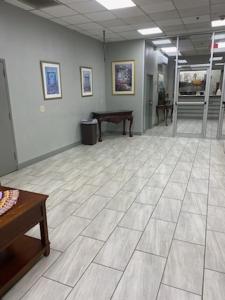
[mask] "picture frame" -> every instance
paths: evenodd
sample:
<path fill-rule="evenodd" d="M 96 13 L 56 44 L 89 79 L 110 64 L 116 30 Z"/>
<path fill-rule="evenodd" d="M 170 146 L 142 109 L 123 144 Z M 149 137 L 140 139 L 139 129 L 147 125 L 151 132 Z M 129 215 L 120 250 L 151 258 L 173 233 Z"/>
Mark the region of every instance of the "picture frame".
<path fill-rule="evenodd" d="M 83 67 L 80 67 L 81 86 L 81 96 L 84 97 L 89 97 L 93 96 L 93 72 L 91 67 L 87 67 L 81 66 Z"/>
<path fill-rule="evenodd" d="M 113 61 L 112 64 L 112 94 L 115 95 L 134 95 L 135 93 L 135 61 L 133 60 L 128 60 L 126 61 Z"/>
<path fill-rule="evenodd" d="M 62 89 L 61 78 L 60 63 L 54 62 L 41 61 L 40 63 L 41 69 L 42 83 L 44 99 L 46 100 L 61 99 L 62 97 Z"/>

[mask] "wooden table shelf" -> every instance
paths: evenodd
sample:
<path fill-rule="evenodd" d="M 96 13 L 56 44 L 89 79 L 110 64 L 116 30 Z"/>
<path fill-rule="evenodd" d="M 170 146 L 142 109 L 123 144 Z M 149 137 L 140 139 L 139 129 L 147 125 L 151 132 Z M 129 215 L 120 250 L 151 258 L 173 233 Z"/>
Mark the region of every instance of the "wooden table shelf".
<path fill-rule="evenodd" d="M 0 217 L 0 299 L 21 277 L 25 275 L 42 256 L 48 256 L 50 252 L 50 248 L 49 244 L 45 203 L 48 196 L 24 191 L 20 191 L 19 199 L 16 205 L 4 215 Z M 38 223 L 40 224 L 41 239 L 38 239 L 24 235 L 27 231 Z M 5 190 L 10 188 L 0 187 L 0 190 Z"/>

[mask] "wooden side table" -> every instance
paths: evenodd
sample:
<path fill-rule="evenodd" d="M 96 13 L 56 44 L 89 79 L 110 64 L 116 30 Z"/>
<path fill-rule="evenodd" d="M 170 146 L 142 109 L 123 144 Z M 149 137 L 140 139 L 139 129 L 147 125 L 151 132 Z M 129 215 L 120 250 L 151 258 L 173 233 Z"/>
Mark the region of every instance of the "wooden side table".
<path fill-rule="evenodd" d="M 2 216 L 0 216 L 0 299 L 22 276 L 26 274 L 39 259 L 42 255 L 47 256 L 50 254 L 50 245 L 48 235 L 46 212 L 46 208 L 45 204 L 48 197 L 49 196 L 30 192 L 20 191 L 19 199 L 16 205 Z M 38 239 L 26 236 L 25 233 L 37 224 L 40 224 L 41 239 Z M 11 189 L 0 186 L 0 191 Z"/>

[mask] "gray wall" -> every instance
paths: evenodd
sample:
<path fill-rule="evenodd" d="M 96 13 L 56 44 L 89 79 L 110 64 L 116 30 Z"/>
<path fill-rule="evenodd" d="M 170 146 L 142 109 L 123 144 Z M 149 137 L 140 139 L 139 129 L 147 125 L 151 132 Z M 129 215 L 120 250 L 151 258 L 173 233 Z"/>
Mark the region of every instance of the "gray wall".
<path fill-rule="evenodd" d="M 85 118 L 94 110 L 105 110 L 105 74 L 102 44 L 95 40 L 65 28 L 12 6 L 6 4 L 0 3 L 0 58 L 5 59 L 6 64 L 12 110 L 18 158 L 20 164 L 38 157 L 55 150 L 74 143 L 80 141 L 80 136 L 79 123 L 80 119 Z M 42 86 L 40 68 L 40 60 L 53 61 L 61 63 L 61 68 L 63 100 L 56 100 L 44 101 L 42 91 Z M 81 98 L 80 85 L 80 78 L 79 67 L 83 65 L 93 67 L 94 91 L 94 97 Z M 43 113 L 39 112 L 41 104 L 45 106 L 46 111 Z"/>
<path fill-rule="evenodd" d="M 111 43 L 107 44 L 106 51 L 106 100 L 107 110 L 134 110 L 134 124 L 133 129 L 135 133 L 143 133 L 143 110 L 144 88 L 144 56 L 145 42 L 142 40 L 137 40 L 135 41 L 130 41 Z M 122 60 L 135 60 L 135 95 L 127 95 L 118 96 L 120 95 L 112 96 L 112 82 L 111 65 L 112 61 L 120 61 Z M 117 124 L 117 126 L 110 126 L 110 129 L 114 131 L 119 129 Z"/>

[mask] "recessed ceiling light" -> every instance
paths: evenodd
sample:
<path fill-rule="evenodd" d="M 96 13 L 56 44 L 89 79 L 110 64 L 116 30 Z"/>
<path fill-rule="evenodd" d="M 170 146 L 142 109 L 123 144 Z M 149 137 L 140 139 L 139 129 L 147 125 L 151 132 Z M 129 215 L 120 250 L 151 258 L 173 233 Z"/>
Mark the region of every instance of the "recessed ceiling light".
<path fill-rule="evenodd" d="M 136 5 L 133 1 L 129 0 L 95 0 L 109 10 L 125 8 L 132 7 L 136 6 Z"/>
<path fill-rule="evenodd" d="M 149 35 L 153 34 L 162 33 L 162 30 L 158 27 L 151 27 L 153 28 L 148 28 L 136 30 L 141 34 L 144 35 Z"/>
<path fill-rule="evenodd" d="M 171 44 L 171 41 L 168 39 L 158 39 L 160 40 L 155 40 L 151 42 L 155 45 L 162 45 Z"/>
<path fill-rule="evenodd" d="M 212 27 L 216 27 L 225 26 L 225 19 L 223 20 L 215 20 L 211 22 Z"/>

